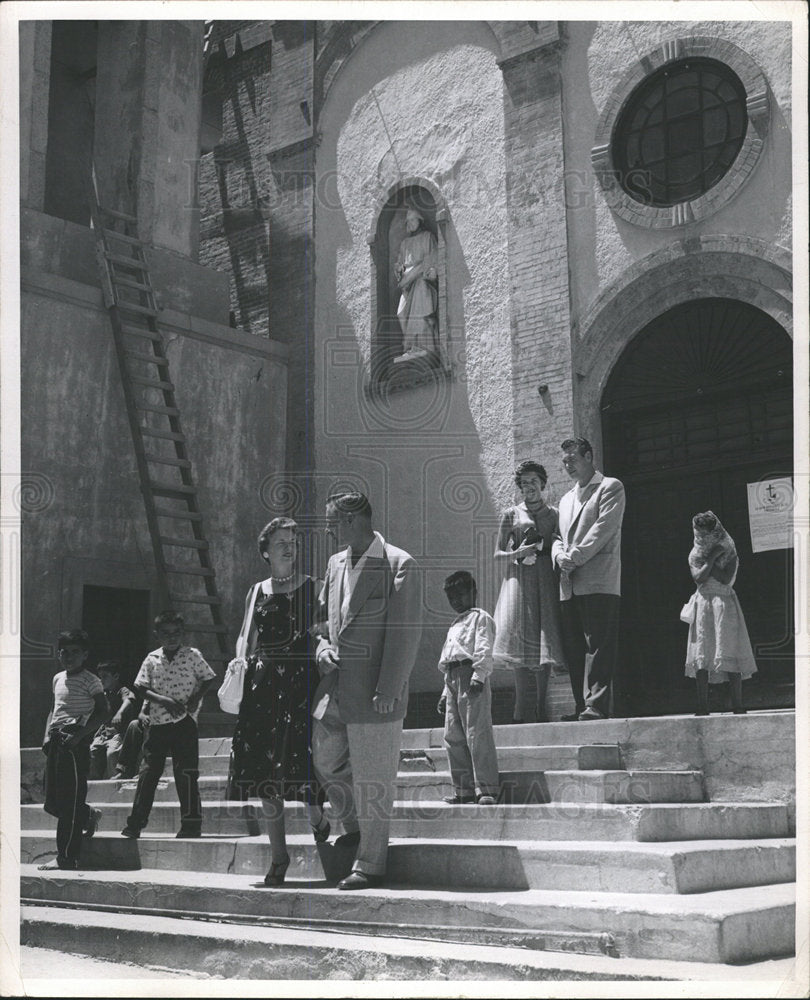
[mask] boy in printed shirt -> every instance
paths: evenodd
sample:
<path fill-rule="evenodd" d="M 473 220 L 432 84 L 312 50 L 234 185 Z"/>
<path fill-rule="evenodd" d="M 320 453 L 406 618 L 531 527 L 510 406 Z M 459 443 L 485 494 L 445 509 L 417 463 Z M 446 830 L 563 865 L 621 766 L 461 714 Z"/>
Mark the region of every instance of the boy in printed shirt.
<path fill-rule="evenodd" d="M 455 795 L 444 800 L 451 804 L 477 803 L 483 805 L 494 805 L 499 791 L 499 774 L 491 718 L 491 694 L 489 678 L 493 668 L 492 649 L 495 633 L 494 621 L 487 612 L 475 606 L 477 588 L 473 576 L 465 571 L 457 571 L 446 578 L 444 589 L 450 604 L 457 614 L 449 629 L 439 661 L 439 668 L 444 674 L 444 689 L 437 707 L 439 713 L 445 715 L 444 741 L 447 748 Z"/>
<path fill-rule="evenodd" d="M 122 748 L 124 734 L 129 720 L 136 709 L 137 702 L 136 695 L 120 683 L 120 666 L 115 660 L 99 663 L 96 670 L 101 681 L 111 715 L 110 720 L 98 730 L 90 746 L 90 770 L 89 777 L 93 780 L 102 780 L 110 777 L 115 766 Z"/>
<path fill-rule="evenodd" d="M 148 821 L 157 785 L 163 773 L 167 755 L 172 755 L 174 780 L 181 808 L 181 823 L 177 838 L 197 837 L 201 835 L 201 806 L 198 785 L 198 733 L 196 719 L 203 695 L 216 675 L 197 649 L 182 645 L 184 622 L 179 614 L 167 610 L 155 618 L 155 635 L 161 645 L 146 657 L 135 680 L 135 686 L 149 703 L 150 722 L 144 742 L 142 763 L 132 809 L 122 833 L 124 837 L 136 839 Z"/>
<path fill-rule="evenodd" d="M 43 750 L 47 757 L 45 777 L 45 811 L 57 817 L 56 841 L 57 855 L 56 860 L 40 866 L 41 870 L 67 869 L 78 869 L 83 834 L 92 837 L 101 817 L 100 810 L 89 808 L 86 802 L 91 738 L 101 723 L 105 721 L 109 713 L 101 682 L 95 674 L 84 668 L 89 646 L 87 633 L 79 629 L 60 632 L 57 647 L 57 659 L 63 669 L 53 677 L 53 706 L 46 722 Z"/>

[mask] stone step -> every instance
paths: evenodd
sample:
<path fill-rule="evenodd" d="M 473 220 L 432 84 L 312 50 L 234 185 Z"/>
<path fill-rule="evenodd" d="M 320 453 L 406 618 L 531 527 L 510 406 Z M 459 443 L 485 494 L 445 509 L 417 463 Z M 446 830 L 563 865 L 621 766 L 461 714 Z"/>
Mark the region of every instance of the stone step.
<path fill-rule="evenodd" d="M 621 804 L 589 802 L 485 806 L 473 805 L 452 806 L 439 801 L 417 803 L 398 801 L 395 805 L 390 836 L 426 838 L 580 840 L 585 832 L 590 840 L 664 841 L 714 839 L 755 839 L 790 836 L 786 806 L 772 803 L 691 803 Z M 203 830 L 210 835 L 258 835 L 262 804 L 207 801 L 203 803 Z M 155 802 L 147 829 L 157 833 L 175 832 L 180 824 L 179 804 L 170 802 Z M 36 804 L 21 806 L 21 829 L 26 830 L 54 829 L 57 821 Z M 131 802 L 115 802 L 104 808 L 104 830 L 122 829 L 130 810 Z M 288 802 L 286 809 L 288 833 L 309 833 L 309 824 L 303 806 Z"/>
<path fill-rule="evenodd" d="M 500 771 L 523 770 L 615 770 L 623 768 L 619 745 L 615 744 L 565 744 L 549 746 L 518 746 L 498 749 L 498 763 Z M 442 747 L 406 748 L 400 751 L 399 771 L 415 772 L 440 770 L 445 771 L 449 769 L 447 751 Z"/>
<path fill-rule="evenodd" d="M 620 749 L 616 743 L 572 743 L 541 745 L 530 744 L 499 747 L 498 758 L 499 766 L 503 769 L 583 769 L 590 770 L 623 768 Z M 414 771 L 439 769 L 448 770 L 447 752 L 443 745 L 426 746 L 404 748 L 400 753 L 400 770 Z M 214 739 L 199 739 L 200 773 L 226 773 L 231 743 L 230 738 Z M 224 770 L 206 771 L 215 761 L 220 762 L 225 760 Z M 44 759 L 41 752 L 37 751 L 37 759 L 41 767 Z"/>
<path fill-rule="evenodd" d="M 278 926 L 235 925 L 129 913 L 78 911 L 68 908 L 28 905 L 21 908 L 20 934 L 23 945 L 58 949 L 72 955 L 90 955 L 113 962 L 131 963 L 136 955 L 141 967 L 183 971 L 192 981 L 199 978 L 279 981 L 283 980 L 484 981 L 694 981 L 724 983 L 736 973 L 726 964 L 609 957 L 603 954 L 572 954 L 542 949 L 543 938 L 534 936 L 535 949 L 458 942 L 450 950 L 445 942 L 432 939 L 370 938 L 363 935 Z M 761 982 L 760 996 L 771 996 L 795 976 L 794 959 L 781 959 L 746 964 L 744 971 L 746 983 Z"/>
<path fill-rule="evenodd" d="M 518 770 L 500 773 L 501 801 L 514 803 L 541 802 L 702 802 L 705 798 L 701 772 L 611 771 L 545 771 Z M 396 781 L 396 798 L 419 802 L 439 801 L 444 796 L 454 794 L 450 772 L 441 771 L 401 772 Z M 88 801 L 92 803 L 132 801 L 137 782 L 134 778 L 88 782 Z M 227 776 L 201 776 L 199 783 L 201 799 L 209 801 L 223 800 L 227 789 Z M 165 776 L 158 784 L 155 801 L 176 801 L 174 777 Z"/>
<path fill-rule="evenodd" d="M 43 873 L 28 865 L 21 866 L 21 896 L 24 904 L 31 900 L 87 905 L 95 901 L 118 910 L 129 909 L 147 916 L 233 915 L 244 922 L 246 917 L 298 919 L 308 922 L 327 921 L 366 934 L 403 936 L 402 926 L 439 940 L 446 931 L 451 940 L 458 940 L 459 927 L 475 928 L 475 940 L 479 946 L 503 943 L 503 932 L 523 931 L 541 938 L 544 932 L 575 936 L 609 935 L 611 953 L 623 957 L 716 963 L 748 961 L 791 954 L 794 946 L 795 885 L 790 883 L 685 895 L 581 892 L 556 890 L 488 891 L 377 888 L 348 894 L 331 887 L 286 886 L 268 890 L 256 876 L 206 874 L 202 884 L 198 874 L 157 870 L 107 873 L 69 872 Z"/>
<path fill-rule="evenodd" d="M 652 843 L 561 842 L 549 841 L 420 840 L 394 839 L 389 849 L 387 882 L 391 884 L 514 889 L 554 889 L 607 892 L 658 893 L 692 893 L 793 881 L 796 877 L 795 842 L 789 839 Z M 102 831 L 82 846 L 82 864 L 86 869 L 126 870 L 159 868 L 178 871 L 264 875 L 271 863 L 268 837 L 204 837 L 198 840 L 180 840 L 146 832 L 138 841 L 127 840 L 114 831 Z M 346 875 L 353 858 L 334 846 L 334 838 L 326 845 L 316 845 L 310 835 L 297 834 L 287 837 L 291 863 L 287 880 L 336 880 Z M 56 855 L 53 833 L 46 831 L 29 831 L 20 839 L 22 863 L 42 863 Z"/>

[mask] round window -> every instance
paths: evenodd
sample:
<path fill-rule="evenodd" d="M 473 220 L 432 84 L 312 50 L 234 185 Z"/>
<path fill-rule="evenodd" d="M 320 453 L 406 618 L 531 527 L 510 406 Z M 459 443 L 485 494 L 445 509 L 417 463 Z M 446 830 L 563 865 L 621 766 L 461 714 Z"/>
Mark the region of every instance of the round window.
<path fill-rule="evenodd" d="M 748 123 L 745 88 L 738 77 L 728 66 L 711 59 L 692 58 L 669 63 L 645 79 L 632 91 L 618 117 L 613 131 L 612 150 L 617 182 L 633 200 L 651 206 L 671 206 L 698 198 L 724 177 L 742 147 Z"/>

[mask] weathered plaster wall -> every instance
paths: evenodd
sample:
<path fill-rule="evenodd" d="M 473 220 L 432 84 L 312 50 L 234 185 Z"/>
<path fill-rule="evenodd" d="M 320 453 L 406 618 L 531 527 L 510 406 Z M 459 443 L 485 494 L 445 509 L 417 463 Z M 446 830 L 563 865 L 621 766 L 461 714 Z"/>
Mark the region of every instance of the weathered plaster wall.
<path fill-rule="evenodd" d="M 196 256 L 199 226 L 195 192 L 190 182 L 199 153 L 202 64 L 202 22 L 148 21 L 99 22 L 94 151 L 101 201 L 107 207 L 138 214 L 140 237 L 145 241 L 187 256 Z"/>
<path fill-rule="evenodd" d="M 154 213 L 151 242 L 195 259 L 198 251 L 199 225 L 195 169 L 199 157 L 200 143 L 203 48 L 203 25 L 198 21 L 170 21 L 163 23 L 163 30 L 154 44 L 156 60 L 161 69 L 157 91 L 157 114 L 154 126 L 156 154 L 155 158 Z"/>
<path fill-rule="evenodd" d="M 354 478 L 368 489 L 382 532 L 416 556 L 426 573 L 426 633 L 412 688 L 438 687 L 436 658 L 449 611 L 440 586 L 446 573 L 468 567 L 479 577 L 482 603 L 494 603 L 491 549 L 497 509 L 513 498 L 509 474 L 513 463 L 512 354 L 510 333 L 503 96 L 494 38 L 485 24 L 386 23 L 375 28 L 336 75 L 319 120 L 322 137 L 316 159 L 315 276 L 316 381 L 315 448 L 317 512 L 334 482 Z M 374 205 L 402 176 L 425 177 L 438 187 L 448 206 L 448 306 L 454 381 L 403 390 L 375 405 L 364 394 L 371 349 L 371 271 L 367 234 L 375 229 Z"/>
<path fill-rule="evenodd" d="M 791 242 L 791 40 L 789 24 L 767 22 L 602 22 L 566 22 L 562 64 L 565 118 L 564 136 L 570 253 L 577 265 L 572 270 L 572 318 L 577 324 L 599 294 L 620 277 L 626 269 L 648 255 L 680 240 L 718 234 L 750 235 L 789 249 Z M 707 219 L 674 228 L 654 230 L 629 223 L 612 212 L 591 168 L 590 154 L 598 119 L 613 89 L 638 59 L 670 40 L 690 35 L 718 37 L 734 43 L 755 61 L 769 82 L 772 100 L 770 128 L 764 151 L 750 178 L 736 195 Z"/>
<path fill-rule="evenodd" d="M 60 629 L 81 623 L 83 585 L 150 589 L 154 583 L 151 550 L 108 316 L 102 307 L 100 290 L 87 275 L 93 268 L 90 233 L 80 227 L 28 213 L 22 272 L 22 469 L 47 499 L 23 519 L 23 666 L 21 678 L 22 741 L 36 745 L 45 719 L 54 664 L 48 650 Z M 286 350 L 273 342 L 240 334 L 201 314 L 197 295 L 188 302 L 170 296 L 171 287 L 192 289 L 204 269 L 186 261 L 190 275 L 167 284 L 161 322 L 219 588 L 233 639 L 241 621 L 245 591 L 261 571 L 254 538 L 267 517 L 260 490 L 264 477 L 283 468 L 286 397 Z M 208 655 L 215 655 L 215 643 L 209 639 Z M 38 219 L 43 223 L 40 238 L 35 238 Z"/>
<path fill-rule="evenodd" d="M 21 21 L 19 25 L 20 107 L 19 151 L 20 155 L 20 203 L 41 210 L 44 203 L 48 124 L 48 99 L 50 75 L 51 37 L 51 23 L 46 21 Z"/>

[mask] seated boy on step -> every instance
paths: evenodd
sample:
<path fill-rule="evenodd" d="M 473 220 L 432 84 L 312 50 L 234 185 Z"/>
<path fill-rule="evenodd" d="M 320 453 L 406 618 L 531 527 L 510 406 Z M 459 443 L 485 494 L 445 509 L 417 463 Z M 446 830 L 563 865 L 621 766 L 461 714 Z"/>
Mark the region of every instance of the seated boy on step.
<path fill-rule="evenodd" d="M 457 571 L 445 579 L 444 589 L 450 605 L 457 614 L 449 629 L 439 661 L 439 669 L 444 673 L 444 689 L 437 706 L 439 713 L 445 716 L 444 742 L 447 748 L 455 795 L 444 800 L 451 804 L 477 803 L 483 805 L 494 805 L 499 792 L 499 774 L 491 718 L 491 694 L 489 678 L 493 668 L 492 649 L 495 633 L 494 621 L 487 612 L 475 606 L 477 591 L 475 579 L 466 571 Z"/>
<path fill-rule="evenodd" d="M 57 660 L 62 669 L 53 678 L 53 706 L 46 722 L 43 750 L 47 757 L 45 776 L 45 811 L 57 818 L 56 838 L 57 854 L 55 861 L 40 866 L 41 870 L 74 870 L 78 868 L 83 835 L 93 836 L 101 816 L 100 810 L 89 808 L 86 802 L 91 740 L 99 725 L 107 719 L 109 712 L 101 681 L 96 675 L 84 667 L 89 648 L 87 632 L 79 629 L 60 632 L 57 647 Z"/>
<path fill-rule="evenodd" d="M 184 623 L 182 616 L 167 610 L 155 617 L 155 635 L 160 645 L 146 657 L 135 680 L 135 686 L 149 703 L 149 723 L 143 747 L 143 755 L 132 809 L 122 833 L 126 838 L 136 839 L 148 821 L 158 783 L 163 773 L 167 755 L 171 754 L 175 785 L 181 808 L 179 838 L 200 836 L 202 816 L 198 784 L 198 732 L 195 718 L 205 692 L 215 677 L 214 672 L 197 649 L 183 645 Z"/>
<path fill-rule="evenodd" d="M 129 721 L 136 710 L 137 700 L 133 692 L 123 685 L 120 680 L 120 665 L 115 661 L 105 661 L 97 665 L 97 671 L 106 696 L 111 717 L 97 732 L 90 746 L 90 770 L 89 777 L 93 780 L 102 780 L 112 776 L 122 748 L 124 734 Z"/>
<path fill-rule="evenodd" d="M 149 723 L 149 701 L 143 701 L 138 716 L 129 723 L 124 734 L 121 748 L 112 777 L 116 779 L 131 779 L 137 775 L 142 758 L 142 749 Z"/>

